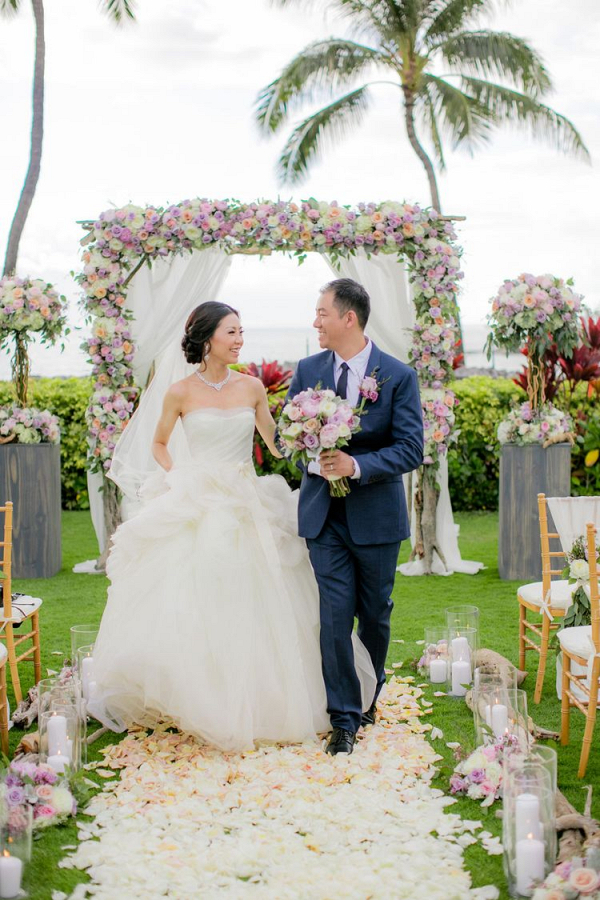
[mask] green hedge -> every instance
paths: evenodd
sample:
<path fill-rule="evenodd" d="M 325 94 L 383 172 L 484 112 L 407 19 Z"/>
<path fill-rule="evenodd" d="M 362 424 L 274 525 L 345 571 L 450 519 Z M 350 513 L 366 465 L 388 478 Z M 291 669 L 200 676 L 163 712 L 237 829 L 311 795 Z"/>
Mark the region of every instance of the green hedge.
<path fill-rule="evenodd" d="M 459 398 L 456 414 L 457 426 L 460 430 L 458 444 L 449 451 L 449 485 L 453 507 L 457 510 L 492 510 L 498 507 L 499 447 L 496 440 L 497 425 L 513 404 L 524 400 L 524 393 L 509 379 L 494 379 L 488 376 L 475 376 L 453 382 L 451 386 Z M 89 378 L 32 378 L 30 389 L 30 405 L 49 410 L 60 417 L 61 425 L 62 502 L 65 509 L 89 509 L 86 476 L 86 452 L 87 448 L 85 414 L 92 383 Z M 557 403 L 570 412 L 578 423 L 578 439 L 572 453 L 572 494 L 600 494 L 600 458 L 586 467 L 586 454 L 600 448 L 600 400 L 597 394 L 588 399 L 585 385 L 580 385 L 572 399 L 564 393 L 557 398 Z M 264 458 L 261 466 L 255 458 L 255 467 L 260 474 L 276 472 L 283 475 L 293 487 L 299 486 L 300 472 L 286 460 L 275 460 L 270 455 L 257 435 L 258 452 Z M 11 382 L 0 382 L 0 406 L 14 402 Z M 285 395 L 283 391 L 269 398 L 274 413 Z"/>
<path fill-rule="evenodd" d="M 61 462 L 62 504 L 64 509 L 89 509 L 86 466 L 87 448 L 87 429 L 85 421 L 85 412 L 92 389 L 92 380 L 88 378 L 39 378 L 31 379 L 29 393 L 29 405 L 41 409 L 47 409 L 59 417 L 61 428 Z M 11 382 L 0 382 L 0 405 L 15 403 L 14 395 Z"/>
<path fill-rule="evenodd" d="M 450 386 L 460 400 L 456 412 L 456 424 L 460 432 L 458 443 L 448 453 L 450 494 L 454 510 L 493 510 L 498 508 L 498 490 L 500 447 L 496 439 L 497 426 L 513 405 L 526 399 L 524 392 L 509 378 L 495 379 L 489 376 L 474 376 L 453 382 Z M 586 454 L 591 450 L 600 449 L 600 401 L 597 395 L 587 397 L 587 384 L 581 384 L 572 397 L 563 390 L 554 400 L 555 404 L 568 411 L 573 417 L 577 426 L 577 440 L 572 452 L 572 495 L 600 494 L 600 460 L 589 466 L 584 465 Z"/>

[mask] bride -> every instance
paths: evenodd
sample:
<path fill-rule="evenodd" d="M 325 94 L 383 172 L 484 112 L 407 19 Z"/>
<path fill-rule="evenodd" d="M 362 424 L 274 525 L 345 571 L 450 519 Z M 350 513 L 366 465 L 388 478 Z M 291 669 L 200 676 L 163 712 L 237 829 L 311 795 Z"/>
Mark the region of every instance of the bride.
<path fill-rule="evenodd" d="M 257 477 L 251 460 L 255 426 L 273 455 L 280 456 L 274 442 L 275 424 L 271 416 L 264 387 L 259 380 L 228 368 L 238 360 L 244 337 L 238 313 L 225 303 L 206 302 L 194 309 L 187 322 L 181 346 L 187 360 L 198 368 L 167 389 L 151 449 L 162 474 L 148 478 L 140 494 L 155 493 L 115 534 L 107 568 L 111 584 L 94 652 L 95 692 L 88 705 L 91 714 L 114 731 L 122 731 L 135 722 L 150 727 L 163 718 L 212 745 L 225 750 L 252 748 L 255 741 L 300 742 L 330 729 L 320 658 L 318 591 L 303 539 L 298 538 L 296 520 L 297 499 L 281 476 Z M 375 690 L 375 677 L 367 651 L 355 637 L 355 658 L 367 710 Z M 182 426 L 185 451 L 173 458 L 169 439 Z"/>

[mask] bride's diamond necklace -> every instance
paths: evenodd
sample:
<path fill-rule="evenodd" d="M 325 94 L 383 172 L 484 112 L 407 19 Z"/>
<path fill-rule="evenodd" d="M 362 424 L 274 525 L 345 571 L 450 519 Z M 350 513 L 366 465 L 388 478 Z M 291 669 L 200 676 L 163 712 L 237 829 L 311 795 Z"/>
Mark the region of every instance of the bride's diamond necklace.
<path fill-rule="evenodd" d="M 229 380 L 231 376 L 231 369 L 228 369 L 227 373 L 225 377 L 222 381 L 218 382 L 212 382 L 207 379 L 196 369 L 195 373 L 202 382 L 208 386 L 218 391 L 219 391 L 226 385 Z"/>

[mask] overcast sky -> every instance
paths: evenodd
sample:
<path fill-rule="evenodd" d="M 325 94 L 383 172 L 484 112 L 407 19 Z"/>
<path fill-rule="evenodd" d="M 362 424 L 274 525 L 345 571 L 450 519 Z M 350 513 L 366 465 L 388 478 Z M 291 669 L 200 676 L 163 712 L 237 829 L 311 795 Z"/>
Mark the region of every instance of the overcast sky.
<path fill-rule="evenodd" d="M 76 309 L 77 292 L 68 272 L 79 269 L 79 220 L 93 218 L 110 205 L 176 202 L 191 196 L 245 199 L 312 196 L 344 203 L 390 199 L 430 202 L 426 176 L 405 138 L 397 89 L 377 87 L 373 107 L 359 131 L 324 154 L 304 183 L 293 189 L 278 186 L 274 167 L 286 133 L 261 139 L 251 113 L 256 95 L 297 51 L 316 38 L 348 34 L 346 25 L 322 12 L 323 1 L 310 10 L 275 9 L 265 0 L 138 0 L 136 23 L 117 30 L 99 11 L 96 0 L 46 0 L 47 78 L 46 125 L 41 179 L 21 245 L 18 273 L 46 277 L 70 297 L 72 324 L 82 324 Z M 472 158 L 462 151 L 447 153 L 448 170 L 439 180 L 444 213 L 467 216 L 459 230 L 465 276 L 461 305 L 464 325 L 483 323 L 490 298 L 503 279 L 525 271 L 571 276 L 593 310 L 600 308 L 598 267 L 600 187 L 600 107 L 597 88 L 600 39 L 600 3 L 594 0 L 528 0 L 518 0 L 492 20 L 494 26 L 529 39 L 543 56 L 557 86 L 549 102 L 578 126 L 593 157 L 592 166 L 565 157 L 522 133 L 507 129 L 496 133 L 492 144 Z M 23 0 L 18 17 L 0 20 L 0 113 L 3 122 L 0 145 L 0 250 L 3 256 L 7 234 L 25 172 L 29 142 L 33 25 L 29 4 Z M 324 262 L 313 254 L 303 267 L 285 259 L 235 259 L 225 298 L 241 308 L 246 327 L 310 325 L 316 289 L 330 276 Z M 82 338 L 78 335 L 62 362 L 53 351 L 33 351 L 34 373 L 85 371 L 74 347 Z M 0 377 L 8 373 L 7 360 L 0 360 Z"/>

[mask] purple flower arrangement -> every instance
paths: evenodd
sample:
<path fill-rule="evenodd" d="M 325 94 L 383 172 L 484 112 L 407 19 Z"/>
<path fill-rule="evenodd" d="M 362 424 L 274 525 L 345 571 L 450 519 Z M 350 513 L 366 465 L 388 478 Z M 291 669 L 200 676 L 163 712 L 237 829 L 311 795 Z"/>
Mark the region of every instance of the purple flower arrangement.
<path fill-rule="evenodd" d="M 94 320 L 91 337 L 83 345 L 89 355 L 96 381 L 88 415 L 92 469 L 108 468 L 116 440 L 130 418 L 137 389 L 131 364 L 136 353 L 129 326 L 131 315 L 126 307 L 127 278 L 143 257 L 150 260 L 183 251 L 189 252 L 216 245 L 244 247 L 260 252 L 283 251 L 301 257 L 308 252 L 326 253 L 332 258 L 354 254 L 361 246 L 369 253 L 394 253 L 407 259 L 417 316 L 411 358 L 424 386 L 439 389 L 451 377 L 455 330 L 454 312 L 461 271 L 453 227 L 436 212 L 412 204 L 392 202 L 358 204 L 356 208 L 311 199 L 298 204 L 284 201 L 243 203 L 233 200 L 189 199 L 166 208 L 129 206 L 103 212 L 93 225 L 83 259 L 83 270 L 77 278 L 83 292 L 83 308 Z M 435 441 L 430 456 L 435 461 L 439 456 Z M 99 391 L 107 397 L 103 403 L 96 402 Z"/>
<path fill-rule="evenodd" d="M 421 397 L 424 413 L 424 464 L 434 464 L 441 457 L 446 455 L 449 444 L 455 441 L 457 437 L 454 427 L 455 421 L 454 409 L 458 402 L 456 395 L 448 389 L 430 387 L 421 389 Z"/>
<path fill-rule="evenodd" d="M 592 847 L 587 850 L 587 855 L 570 859 L 557 864 L 555 868 L 533 892 L 533 900 L 584 900 L 600 900 L 600 850 L 596 847 Z"/>
<path fill-rule="evenodd" d="M 42 443 L 49 443 L 56 444 L 60 442 L 60 435 L 59 418 L 48 411 L 31 408 L 22 409 L 16 406 L 0 407 L 0 443 L 6 443 L 13 440 L 17 443 L 27 444 Z"/>
<path fill-rule="evenodd" d="M 13 761 L 0 777 L 0 796 L 3 801 L 3 814 L 6 818 L 5 823 L 9 833 L 19 834 L 28 826 L 27 807 L 32 809 L 34 830 L 56 823 L 76 813 L 77 809 L 76 802 L 65 778 L 58 775 L 50 766 L 28 762 Z"/>
<path fill-rule="evenodd" d="M 40 334 L 42 342 L 54 344 L 63 331 L 66 321 L 64 313 L 66 301 L 52 285 L 41 279 L 21 278 L 14 276 L 4 276 L 0 281 L 0 339 L 3 343 L 14 332 L 35 332 Z"/>
<path fill-rule="evenodd" d="M 483 807 L 491 806 L 495 800 L 502 797 L 503 777 L 503 759 L 506 754 L 515 752 L 518 748 L 518 738 L 513 735 L 507 735 L 497 739 L 492 743 L 476 748 L 469 756 L 457 765 L 450 779 L 450 790 L 452 794 L 461 794 L 475 800 L 480 800 Z"/>
<path fill-rule="evenodd" d="M 571 417 L 550 403 L 546 403 L 533 411 L 529 402 L 525 402 L 515 409 L 511 411 L 498 427 L 497 434 L 500 444 L 511 443 L 522 445 L 537 443 L 543 444 L 551 436 L 562 434 L 566 435 L 572 432 L 574 427 Z"/>

